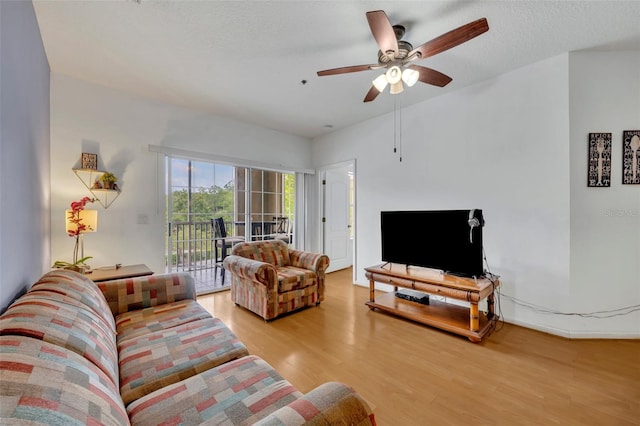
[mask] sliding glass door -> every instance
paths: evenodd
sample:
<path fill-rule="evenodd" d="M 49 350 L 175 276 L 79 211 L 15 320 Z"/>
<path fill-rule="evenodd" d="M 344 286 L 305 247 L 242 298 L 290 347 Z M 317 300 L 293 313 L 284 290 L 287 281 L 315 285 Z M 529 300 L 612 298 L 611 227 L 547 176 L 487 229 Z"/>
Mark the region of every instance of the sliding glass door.
<path fill-rule="evenodd" d="M 167 199 L 167 266 L 170 271 L 192 271 L 213 269 L 216 265 L 216 249 L 214 245 L 212 219 L 221 217 L 232 226 L 227 232 L 233 232 L 234 199 L 235 195 L 234 176 L 234 167 L 226 165 L 175 158 L 167 158 L 167 180 L 168 184 Z"/>
<path fill-rule="evenodd" d="M 222 255 L 220 247 L 216 247 L 213 219 L 223 218 L 227 236 L 242 236 L 248 241 L 271 239 L 279 239 L 289 244 L 293 244 L 293 229 L 295 206 L 295 178 L 293 174 L 234 166 L 179 158 L 167 157 L 167 190 L 166 194 L 167 208 L 166 258 L 167 270 L 192 272 L 200 284 L 199 292 L 214 291 L 228 287 L 228 279 L 221 272 L 220 264 Z"/>
<path fill-rule="evenodd" d="M 236 180 L 238 184 L 237 195 L 237 215 L 238 231 L 252 241 L 278 238 L 293 243 L 293 225 L 295 209 L 295 174 L 256 169 L 242 168 L 236 168 Z"/>

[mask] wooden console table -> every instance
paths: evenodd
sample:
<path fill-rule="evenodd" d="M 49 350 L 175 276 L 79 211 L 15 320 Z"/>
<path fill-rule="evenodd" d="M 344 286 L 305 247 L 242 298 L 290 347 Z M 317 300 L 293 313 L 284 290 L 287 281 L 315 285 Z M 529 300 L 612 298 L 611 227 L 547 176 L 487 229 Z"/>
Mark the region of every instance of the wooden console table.
<path fill-rule="evenodd" d="M 366 276 L 370 283 L 370 299 L 366 304 L 371 309 L 377 309 L 467 337 L 471 342 L 480 342 L 492 329 L 498 317 L 494 312 L 494 290 L 500 286 L 499 280 L 465 278 L 444 274 L 432 269 L 394 264 L 383 264 L 366 268 Z M 395 297 L 399 287 L 412 289 L 434 295 L 469 302 L 469 307 L 442 302 L 430 297 L 429 306 Z M 392 285 L 396 291 L 375 297 L 375 282 Z M 478 311 L 478 303 L 486 298 L 489 311 L 485 314 Z"/>

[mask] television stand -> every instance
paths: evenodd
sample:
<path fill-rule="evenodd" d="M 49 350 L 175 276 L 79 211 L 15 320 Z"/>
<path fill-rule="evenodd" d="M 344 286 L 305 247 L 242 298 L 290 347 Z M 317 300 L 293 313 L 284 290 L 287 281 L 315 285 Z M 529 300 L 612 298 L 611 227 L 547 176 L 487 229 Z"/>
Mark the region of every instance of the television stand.
<path fill-rule="evenodd" d="M 391 313 L 411 320 L 464 336 L 474 343 L 479 342 L 493 330 L 493 326 L 498 319 L 494 311 L 494 290 L 500 286 L 499 280 L 492 281 L 486 278 L 475 279 L 444 274 L 436 270 L 425 268 L 407 268 L 403 265 L 388 263 L 365 268 L 365 275 L 370 281 L 370 299 L 366 304 L 369 308 Z M 431 299 L 429 306 L 395 297 L 398 287 L 407 288 L 435 295 L 468 302 L 470 307 L 456 305 Z M 375 290 L 375 282 L 394 286 L 394 292 L 381 295 L 376 299 Z M 488 313 L 479 313 L 478 303 L 487 298 Z"/>

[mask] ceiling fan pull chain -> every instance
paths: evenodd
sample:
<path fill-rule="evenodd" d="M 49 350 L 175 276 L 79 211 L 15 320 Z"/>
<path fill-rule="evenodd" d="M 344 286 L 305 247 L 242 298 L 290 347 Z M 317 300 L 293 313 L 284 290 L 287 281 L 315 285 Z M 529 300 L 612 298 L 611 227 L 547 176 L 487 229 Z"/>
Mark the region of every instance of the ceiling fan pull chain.
<path fill-rule="evenodd" d="M 399 140 L 398 144 L 399 154 L 399 161 L 402 162 L 402 107 L 400 104 L 399 113 Z"/>
<path fill-rule="evenodd" d="M 396 153 L 397 151 L 397 98 L 394 98 L 394 138 L 393 142 L 394 142 L 393 148 L 393 152 Z"/>

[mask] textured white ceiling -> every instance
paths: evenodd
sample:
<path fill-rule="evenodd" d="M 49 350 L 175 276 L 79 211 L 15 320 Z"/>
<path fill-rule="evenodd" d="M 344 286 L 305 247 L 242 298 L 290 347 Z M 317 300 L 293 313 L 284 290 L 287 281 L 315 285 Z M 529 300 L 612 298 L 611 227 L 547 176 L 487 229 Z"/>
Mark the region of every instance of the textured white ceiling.
<path fill-rule="evenodd" d="M 640 1 L 293 1 L 180 1 L 176 0 L 44 1 L 35 0 L 34 5 L 47 55 L 52 71 L 158 100 L 192 108 L 310 138 L 392 111 L 395 102 L 407 106 L 565 52 L 587 49 L 640 50 Z M 419 84 L 399 95 L 382 94 L 374 101 L 365 105 L 362 101 L 378 71 L 318 77 L 317 70 L 377 62 L 378 47 L 370 32 L 365 12 L 384 9 L 392 24 L 403 24 L 407 29 L 404 39 L 417 46 L 463 24 L 482 17 L 488 18 L 490 31 L 466 43 L 418 63 L 438 70 L 452 77 L 453 81 L 445 89 Z"/>

